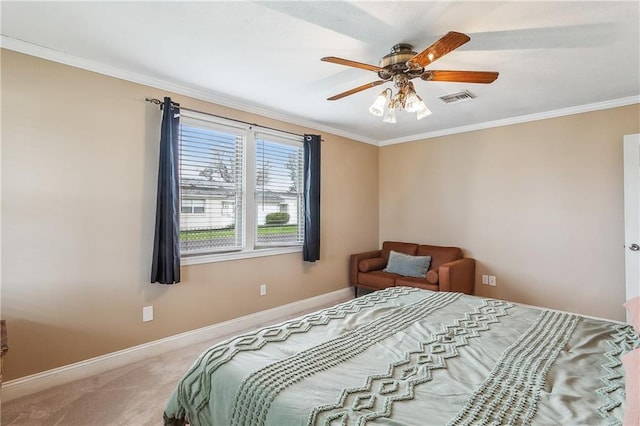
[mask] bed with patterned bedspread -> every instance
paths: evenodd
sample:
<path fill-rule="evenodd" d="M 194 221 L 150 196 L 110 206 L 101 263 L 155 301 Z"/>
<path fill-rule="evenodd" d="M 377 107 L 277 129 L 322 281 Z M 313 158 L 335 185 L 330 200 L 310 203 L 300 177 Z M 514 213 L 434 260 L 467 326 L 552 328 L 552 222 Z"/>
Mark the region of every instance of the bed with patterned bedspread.
<path fill-rule="evenodd" d="M 621 424 L 625 405 L 624 371 L 620 359 L 623 354 L 640 345 L 639 337 L 631 326 L 567 313 L 524 307 L 507 302 L 456 293 L 436 292 L 405 287 L 396 287 L 380 291 L 292 320 L 238 336 L 211 347 L 200 356 L 179 383 L 164 412 L 165 425 L 226 426 L 273 425 L 460 425 L 495 424 L 568 425 Z"/>

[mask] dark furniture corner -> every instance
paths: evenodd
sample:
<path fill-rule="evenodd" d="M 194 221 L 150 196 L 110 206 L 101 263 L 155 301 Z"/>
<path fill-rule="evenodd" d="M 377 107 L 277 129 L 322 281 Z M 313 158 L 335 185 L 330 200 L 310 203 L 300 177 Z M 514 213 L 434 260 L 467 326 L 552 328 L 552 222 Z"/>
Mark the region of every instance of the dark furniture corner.
<path fill-rule="evenodd" d="M 6 324 L 6 320 L 0 320 L 0 389 L 2 386 L 2 360 L 1 360 L 9 349 L 8 344 Z"/>

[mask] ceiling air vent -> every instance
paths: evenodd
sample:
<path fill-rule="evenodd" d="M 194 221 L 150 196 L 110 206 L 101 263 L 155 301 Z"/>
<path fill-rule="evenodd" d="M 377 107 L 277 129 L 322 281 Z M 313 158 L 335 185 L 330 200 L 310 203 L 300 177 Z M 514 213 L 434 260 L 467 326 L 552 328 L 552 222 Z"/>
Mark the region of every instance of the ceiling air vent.
<path fill-rule="evenodd" d="M 455 93 L 439 97 L 442 101 L 448 104 L 471 100 L 476 97 L 467 90 Z"/>

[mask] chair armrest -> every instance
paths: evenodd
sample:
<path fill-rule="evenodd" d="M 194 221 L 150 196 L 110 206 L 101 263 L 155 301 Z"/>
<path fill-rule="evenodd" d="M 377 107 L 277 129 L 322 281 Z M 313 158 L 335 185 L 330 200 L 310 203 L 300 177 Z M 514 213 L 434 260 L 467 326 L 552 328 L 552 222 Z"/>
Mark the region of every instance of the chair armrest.
<path fill-rule="evenodd" d="M 460 292 L 468 294 L 472 294 L 474 289 L 475 271 L 475 259 L 471 258 L 463 258 L 440 265 L 439 270 L 439 291 Z"/>
<path fill-rule="evenodd" d="M 349 274 L 350 284 L 354 286 L 358 286 L 358 279 L 359 263 L 361 260 L 374 258 L 381 257 L 382 250 L 375 250 L 373 251 L 365 252 L 351 255 L 349 263 Z"/>

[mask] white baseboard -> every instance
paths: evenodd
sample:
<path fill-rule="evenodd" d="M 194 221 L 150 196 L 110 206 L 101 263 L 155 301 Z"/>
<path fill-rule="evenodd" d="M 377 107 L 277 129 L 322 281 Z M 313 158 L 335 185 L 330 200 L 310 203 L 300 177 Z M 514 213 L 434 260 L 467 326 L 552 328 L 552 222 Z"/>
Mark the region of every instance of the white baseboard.
<path fill-rule="evenodd" d="M 7 401 L 28 395 L 60 385 L 82 379 L 168 352 L 201 342 L 239 333 L 300 312 L 313 310 L 342 301 L 349 298 L 353 295 L 353 290 L 348 287 L 343 289 L 288 304 L 209 326 L 186 332 L 79 362 L 50 370 L 23 377 L 3 383 L 1 389 L 2 401 Z"/>

